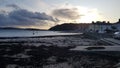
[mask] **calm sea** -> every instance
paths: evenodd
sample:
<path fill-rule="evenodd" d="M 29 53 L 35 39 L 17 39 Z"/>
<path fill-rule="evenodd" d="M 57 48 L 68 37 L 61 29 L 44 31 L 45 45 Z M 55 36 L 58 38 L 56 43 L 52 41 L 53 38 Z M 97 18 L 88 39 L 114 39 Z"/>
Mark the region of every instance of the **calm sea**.
<path fill-rule="evenodd" d="M 56 31 L 45 31 L 31 30 L 24 30 L 10 29 L 0 29 L 0 37 L 25 37 L 38 36 L 45 36 L 58 35 L 65 35 L 78 34 L 76 33 L 69 33 Z"/>

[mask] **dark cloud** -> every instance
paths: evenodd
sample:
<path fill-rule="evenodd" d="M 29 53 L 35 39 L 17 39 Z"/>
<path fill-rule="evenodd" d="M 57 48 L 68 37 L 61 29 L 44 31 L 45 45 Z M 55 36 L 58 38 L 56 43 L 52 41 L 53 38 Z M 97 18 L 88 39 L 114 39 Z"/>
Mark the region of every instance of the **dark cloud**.
<path fill-rule="evenodd" d="M 10 7 L 17 9 L 21 9 L 20 8 L 18 5 L 14 4 L 10 4 L 5 6 Z"/>
<path fill-rule="evenodd" d="M 52 15 L 53 15 L 58 18 L 63 19 L 75 20 L 80 18 L 81 15 L 80 14 L 77 8 L 60 8 L 62 9 L 57 9 L 53 10 Z"/>
<path fill-rule="evenodd" d="M 34 26 L 38 25 L 36 26 L 40 25 L 41 25 L 41 26 L 46 24 L 50 22 L 55 22 L 59 20 L 53 18 L 53 17 L 46 14 L 46 13 L 32 12 L 24 9 L 20 9 L 18 10 L 14 10 L 10 12 L 7 14 L 1 13 L 0 16 L 0 26 L 10 26 L 8 27 L 17 26 Z"/>

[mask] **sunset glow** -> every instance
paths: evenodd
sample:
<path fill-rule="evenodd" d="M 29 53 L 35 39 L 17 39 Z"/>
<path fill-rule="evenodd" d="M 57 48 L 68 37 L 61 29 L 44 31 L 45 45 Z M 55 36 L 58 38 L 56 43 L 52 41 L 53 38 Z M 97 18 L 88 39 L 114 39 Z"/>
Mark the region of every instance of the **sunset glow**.
<path fill-rule="evenodd" d="M 83 15 L 85 16 L 83 16 L 79 19 L 80 23 L 91 23 L 93 21 L 98 21 L 98 20 L 100 17 L 99 13 L 97 9 L 92 9 L 94 10 L 88 10 L 86 11 L 88 12 L 85 11 L 87 10 L 84 10 L 82 11 L 86 12 L 85 14 Z"/>
<path fill-rule="evenodd" d="M 10 0 L 0 0 L 0 27 L 17 27 L 34 28 L 47 29 L 58 24 L 67 23 L 91 23 L 93 21 L 110 21 L 112 23 L 116 22 L 120 17 L 120 13 L 119 15 L 120 9 L 116 7 L 120 6 L 119 5 L 119 1 L 118 0 L 112 1 L 114 0 L 109 0 L 109 3 L 108 0 L 103 0 L 99 1 L 95 0 L 92 1 L 88 0 L 65 0 L 67 1 L 61 0 L 56 0 L 58 1 L 50 0 L 22 0 L 18 1 L 14 0 L 8 1 Z"/>

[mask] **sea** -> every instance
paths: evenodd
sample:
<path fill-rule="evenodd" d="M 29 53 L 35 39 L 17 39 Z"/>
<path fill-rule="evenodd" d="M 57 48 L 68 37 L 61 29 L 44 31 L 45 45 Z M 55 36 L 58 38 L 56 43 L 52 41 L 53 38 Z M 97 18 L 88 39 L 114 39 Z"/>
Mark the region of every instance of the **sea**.
<path fill-rule="evenodd" d="M 60 31 L 56 31 L 42 30 L 27 30 L 13 29 L 0 29 L 0 37 L 27 37 L 40 36 L 48 36 L 61 35 L 70 35 L 77 34 L 79 33 L 73 33 L 67 32 L 63 31 L 65 32 Z"/>

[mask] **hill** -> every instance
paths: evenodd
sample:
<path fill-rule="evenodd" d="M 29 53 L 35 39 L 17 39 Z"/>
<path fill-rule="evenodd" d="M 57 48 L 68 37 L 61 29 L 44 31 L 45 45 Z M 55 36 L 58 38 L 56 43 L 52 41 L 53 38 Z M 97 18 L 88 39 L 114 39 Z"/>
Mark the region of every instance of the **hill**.
<path fill-rule="evenodd" d="M 63 24 L 54 26 L 49 29 L 49 30 L 58 31 L 65 31 L 78 30 L 83 30 L 88 28 L 89 24 L 83 23 L 78 23 L 80 24 L 76 23 L 65 23 Z"/>

